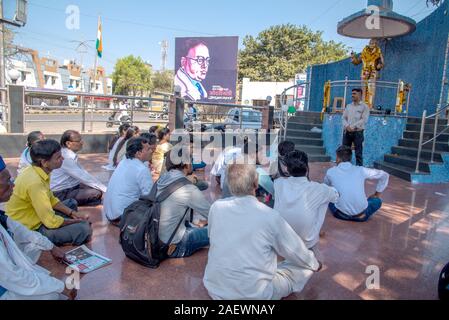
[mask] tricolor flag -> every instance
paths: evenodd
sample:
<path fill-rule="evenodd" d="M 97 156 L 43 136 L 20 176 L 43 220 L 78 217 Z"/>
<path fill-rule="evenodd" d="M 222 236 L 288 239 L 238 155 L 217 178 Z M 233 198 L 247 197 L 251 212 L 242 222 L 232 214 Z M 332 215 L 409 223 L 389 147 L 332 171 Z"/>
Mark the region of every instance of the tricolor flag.
<path fill-rule="evenodd" d="M 102 58 L 103 49 L 102 32 L 102 27 L 100 18 L 99 17 L 98 28 L 97 36 L 96 47 L 97 53 L 99 58 Z"/>

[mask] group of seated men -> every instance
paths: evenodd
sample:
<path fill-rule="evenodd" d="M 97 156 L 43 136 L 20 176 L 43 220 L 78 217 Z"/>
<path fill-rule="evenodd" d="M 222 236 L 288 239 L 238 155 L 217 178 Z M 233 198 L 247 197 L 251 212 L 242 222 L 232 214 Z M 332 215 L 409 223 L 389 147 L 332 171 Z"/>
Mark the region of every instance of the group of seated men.
<path fill-rule="evenodd" d="M 328 209 L 337 219 L 359 222 L 367 221 L 382 205 L 380 197 L 388 184 L 389 175 L 382 171 L 352 165 L 352 149 L 344 146 L 337 149 L 337 166 L 328 170 L 323 184 L 311 181 L 307 154 L 295 148 L 293 142 L 285 141 L 279 144 L 277 157 L 269 171 L 273 185 L 274 207 L 269 207 L 256 197 L 261 186 L 260 170 L 250 159 L 254 157 L 244 145 L 226 149 L 217 159 L 211 173 L 220 184 L 224 197 L 211 204 L 207 199 L 195 179 L 175 191 L 161 203 L 159 239 L 167 245 L 169 258 L 189 257 L 201 248 L 210 247 L 203 282 L 211 297 L 215 299 L 280 299 L 294 292 L 300 292 L 313 274 L 321 270 L 322 265 L 318 247 L 321 229 Z M 112 225 L 119 225 L 125 208 L 141 197 L 149 194 L 154 187 L 159 195 L 180 180 L 193 175 L 192 156 L 184 157 L 173 149 L 164 154 L 163 169 L 153 183 L 152 157 L 161 142 L 153 133 L 141 133 L 133 129 L 132 138 L 116 140 L 120 148 L 126 146 L 125 154 L 115 167 L 107 188 L 94 178 L 79 164 L 77 155 L 83 144 L 81 135 L 75 131 L 65 131 L 59 143 L 53 140 L 45 140 L 42 134 L 33 133 L 21 160 L 20 173 L 14 182 L 4 162 L 0 159 L 0 202 L 6 202 L 5 212 L 0 211 L 0 260 L 2 270 L 9 270 L 0 274 L 0 299 L 59 299 L 62 293 L 69 298 L 75 298 L 76 292 L 65 290 L 62 282 L 51 277 L 47 271 L 36 265 L 41 250 L 50 250 L 58 261 L 64 258 L 63 252 L 57 248 L 63 245 L 80 245 L 89 241 L 92 233 L 88 215 L 78 210 L 78 206 L 103 204 L 103 212 Z M 366 179 L 378 181 L 376 193 L 367 199 L 365 193 Z M 193 218 L 184 212 L 193 208 Z M 178 227 L 180 219 L 186 220 Z M 278 256 L 284 259 L 278 263 Z"/>

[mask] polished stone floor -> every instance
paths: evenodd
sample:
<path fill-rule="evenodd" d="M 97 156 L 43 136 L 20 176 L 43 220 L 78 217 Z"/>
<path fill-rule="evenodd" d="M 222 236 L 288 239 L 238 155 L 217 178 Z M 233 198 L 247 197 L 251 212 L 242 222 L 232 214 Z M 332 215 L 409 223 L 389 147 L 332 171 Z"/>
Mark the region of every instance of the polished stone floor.
<path fill-rule="evenodd" d="M 392 176 L 389 187 L 384 194 L 384 206 L 369 222 L 361 224 L 339 221 L 329 214 L 323 226 L 324 234 L 320 242 L 320 249 L 324 264 L 323 270 L 312 278 L 301 293 L 292 295 L 287 298 L 292 300 L 315 299 L 437 299 L 437 284 L 440 271 L 449 260 L 449 185 L 414 185 Z M 90 213 L 94 231 L 93 240 L 88 246 L 99 253 L 113 259 L 112 264 L 82 277 L 78 299 L 180 299 L 187 300 L 210 299 L 202 283 L 202 279 L 207 261 L 207 250 L 202 250 L 190 258 L 164 261 L 158 269 L 147 269 L 127 259 L 123 253 L 118 242 L 119 230 L 108 223 L 102 213 L 102 207 L 87 208 Z M 110 175 L 100 167 L 106 163 L 107 155 L 82 155 L 81 162 L 88 170 L 106 183 Z M 39 262 L 57 277 L 64 278 L 65 267 L 57 264 L 48 254 L 44 254 Z M 332 164 L 311 164 L 311 178 L 316 181 L 322 181 L 326 171 Z M 206 196 L 212 201 L 219 197 L 219 191 L 214 181 Z M 371 283 L 373 271 L 379 270 L 379 285 L 378 289 L 366 287 Z M 19 159 L 7 159 L 9 167 L 13 173 Z M 368 182 L 367 191 L 370 194 L 374 192 L 374 184 Z"/>

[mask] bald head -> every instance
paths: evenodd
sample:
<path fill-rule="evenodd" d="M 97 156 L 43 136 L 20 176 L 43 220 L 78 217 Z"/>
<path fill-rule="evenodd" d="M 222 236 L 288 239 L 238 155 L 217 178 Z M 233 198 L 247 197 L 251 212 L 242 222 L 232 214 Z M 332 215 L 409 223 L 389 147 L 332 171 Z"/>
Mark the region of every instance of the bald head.
<path fill-rule="evenodd" d="M 236 164 L 232 164 L 228 166 L 226 178 L 230 190 L 233 195 L 239 197 L 253 195 L 251 196 L 255 196 L 255 193 L 258 187 L 258 174 L 256 170 L 256 166 L 249 164 L 241 164 L 240 165 L 238 161 Z"/>

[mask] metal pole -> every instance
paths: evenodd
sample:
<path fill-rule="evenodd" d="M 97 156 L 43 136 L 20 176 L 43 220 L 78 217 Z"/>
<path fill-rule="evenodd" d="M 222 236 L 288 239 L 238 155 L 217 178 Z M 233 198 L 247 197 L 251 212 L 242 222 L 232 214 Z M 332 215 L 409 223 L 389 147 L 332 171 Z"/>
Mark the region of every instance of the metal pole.
<path fill-rule="evenodd" d="M 312 81 L 313 67 L 310 67 L 310 79 L 307 79 L 307 86 L 308 84 L 307 92 L 308 90 L 307 97 L 307 110 L 305 111 L 310 111 L 310 98 Z"/>
<path fill-rule="evenodd" d="M 342 105 L 343 109 L 346 107 L 347 96 L 348 82 L 348 78 L 346 75 L 345 80 L 344 94 L 343 107 Z"/>
<path fill-rule="evenodd" d="M 415 173 L 419 173 L 420 159 L 422 148 L 423 138 L 424 134 L 424 130 L 427 113 L 427 112 L 428 111 L 424 110 L 422 118 L 420 136 L 418 148 L 417 161 Z"/>
<path fill-rule="evenodd" d="M 80 98 L 80 102 L 82 110 L 82 132 L 85 133 L 86 131 L 86 125 L 85 127 L 86 121 L 86 110 L 84 102 L 84 96 L 81 96 Z"/>
<path fill-rule="evenodd" d="M 407 118 L 409 114 L 409 110 L 410 98 L 412 88 L 410 87 L 408 92 L 407 95 L 407 100 L 406 113 Z"/>
<path fill-rule="evenodd" d="M 240 124 L 239 123 L 240 130 L 242 129 L 243 115 L 243 107 L 241 107 L 240 110 L 240 116 L 239 120 Z"/>
<path fill-rule="evenodd" d="M 437 112 L 435 116 L 435 122 L 434 126 L 433 141 L 432 150 L 431 159 L 431 163 L 434 163 L 434 156 L 436 144 L 436 138 L 438 125 L 439 113 L 441 107 L 439 104 L 437 107 Z"/>
<path fill-rule="evenodd" d="M 444 93 L 444 89 L 446 81 L 447 65 L 448 65 L 449 55 L 449 35 L 446 48 L 444 64 L 443 71 L 442 81 L 440 97 L 439 104 L 441 106 L 443 105 Z"/>
<path fill-rule="evenodd" d="M 134 125 L 134 112 L 135 104 L 135 100 L 133 99 L 131 103 L 131 124 Z"/>
<path fill-rule="evenodd" d="M 6 72 L 5 68 L 4 47 L 5 30 L 3 22 L 0 22 L 0 87 L 5 89 L 6 85 L 6 81 L 5 76 Z M 0 102 L 3 106 L 6 106 L 6 94 L 7 93 L 2 90 L 0 93 L 1 97 Z M 3 0 L 0 0 L 0 19 L 3 19 Z"/>

